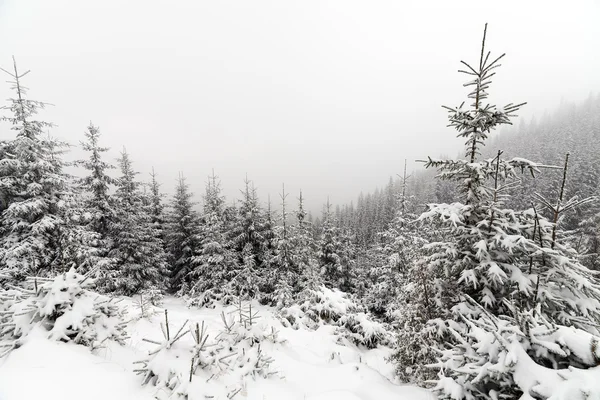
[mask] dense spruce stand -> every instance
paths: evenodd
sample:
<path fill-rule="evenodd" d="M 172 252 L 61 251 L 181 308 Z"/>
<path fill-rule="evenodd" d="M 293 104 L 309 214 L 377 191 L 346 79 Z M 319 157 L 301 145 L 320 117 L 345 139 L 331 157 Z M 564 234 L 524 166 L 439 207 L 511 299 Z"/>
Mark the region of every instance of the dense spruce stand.
<path fill-rule="evenodd" d="M 37 118 L 47 104 L 29 98 L 23 82 L 29 72 L 20 72 L 15 61 L 7 73 L 11 93 L 2 120 L 14 135 L 0 141 L 0 357 L 8 357 L 37 337 L 90 347 L 96 356 L 114 344 L 127 345 L 127 327 L 154 322 L 163 335 L 136 341 L 153 345 L 135 367 L 143 383 L 170 398 L 240 398 L 247 395 L 250 380 L 286 379 L 278 369 L 277 350 L 294 359 L 298 350 L 282 336 L 301 338 L 304 331 L 335 336 L 335 344 L 356 352 L 325 354 L 329 363 L 351 363 L 357 374 L 368 374 L 374 366 L 369 349 L 379 348 L 379 361 L 393 363 L 395 382 L 425 387 L 441 399 L 466 400 L 553 400 L 598 398 L 596 366 L 600 365 L 600 282 L 597 275 L 600 264 L 600 96 L 591 96 L 581 104 L 492 137 L 497 128 L 511 125 L 525 103 L 510 103 L 501 108 L 488 102 L 493 79 L 506 55 L 494 56 L 487 49 L 488 28 L 486 23 L 476 63 L 461 62 L 460 73 L 466 75 L 467 98 L 457 107 L 445 107 L 449 124 L 465 147 L 460 159 L 427 157 L 424 170 L 408 171 L 406 159 L 402 173 L 372 193 L 360 193 L 355 203 L 335 205 L 327 198 L 321 216 L 312 221 L 304 193 L 287 193 L 285 184 L 273 202 L 246 176 L 238 199 L 226 199 L 219 179 L 212 170 L 198 202 L 182 172 L 176 179 L 172 196 L 153 169 L 139 175 L 126 149 L 113 161 L 96 124 L 82 127 L 82 160 L 66 162 L 69 145 L 50 136 L 52 125 Z M 189 320 L 167 309 L 178 301 L 193 310 L 217 312 L 218 321 Z M 128 317 L 124 303 L 134 310 Z M 360 355 L 348 362 L 348 354 Z"/>

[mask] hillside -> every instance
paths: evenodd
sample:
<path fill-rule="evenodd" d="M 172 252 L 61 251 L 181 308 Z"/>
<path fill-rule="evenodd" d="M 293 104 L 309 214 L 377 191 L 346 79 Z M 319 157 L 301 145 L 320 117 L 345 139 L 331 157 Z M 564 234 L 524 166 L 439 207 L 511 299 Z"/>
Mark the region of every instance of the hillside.
<path fill-rule="evenodd" d="M 525 174 L 522 177 L 524 181 L 518 193 L 512 197 L 512 206 L 529 206 L 535 192 L 553 200 L 557 197 L 566 154 L 569 153 L 568 173 L 566 187 L 566 197 L 577 195 L 582 198 L 599 194 L 600 180 L 600 165 L 598 161 L 600 153 L 600 95 L 590 95 L 585 101 L 579 104 L 564 103 L 558 109 L 538 120 L 535 119 L 528 123 L 523 123 L 506 134 L 499 135 L 486 146 L 482 155 L 493 158 L 498 150 L 502 150 L 505 157 L 524 157 L 539 163 L 561 167 L 557 169 L 543 169 L 535 179 Z M 578 222 L 588 217 L 596 208 L 579 209 L 571 219 L 569 228 L 574 228 Z"/>
<path fill-rule="evenodd" d="M 142 378 L 134 373 L 134 362 L 145 357 L 155 346 L 142 338 L 157 339 L 161 337 L 160 322 L 164 320 L 163 308 L 155 308 L 152 317 L 140 319 L 131 299 L 126 298 L 132 320 L 128 325 L 129 338 L 124 346 L 110 342 L 103 348 L 90 353 L 89 349 L 74 344 L 51 341 L 39 330 L 30 335 L 25 345 L 0 360 L 0 400 L 37 400 L 43 398 L 70 400 L 82 399 L 93 400 L 137 400 L 164 399 L 169 393 L 152 385 L 141 386 Z M 315 331 L 299 330 L 283 327 L 270 308 L 255 304 L 263 323 L 276 327 L 284 341 L 268 349 L 278 374 L 268 379 L 247 379 L 245 389 L 234 397 L 238 399 L 383 400 L 389 399 L 426 400 L 434 397 L 428 391 L 395 383 L 393 366 L 383 360 L 391 353 L 389 348 L 360 349 L 344 340 L 340 343 L 333 327 L 325 326 Z M 208 325 L 208 334 L 214 336 L 221 325 L 221 306 L 214 309 L 189 309 L 179 298 L 166 298 L 163 307 L 169 310 L 170 325 L 178 328 L 187 320 L 190 325 L 203 321 Z M 187 334 L 181 342 L 193 343 L 192 336 Z"/>

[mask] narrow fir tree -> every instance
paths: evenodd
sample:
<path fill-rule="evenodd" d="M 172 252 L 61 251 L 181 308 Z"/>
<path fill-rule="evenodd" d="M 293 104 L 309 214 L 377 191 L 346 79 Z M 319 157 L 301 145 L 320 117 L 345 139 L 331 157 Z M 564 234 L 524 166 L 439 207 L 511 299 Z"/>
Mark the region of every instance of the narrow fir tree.
<path fill-rule="evenodd" d="M 316 255 L 316 244 L 314 238 L 314 228 L 310 220 L 309 216 L 304 207 L 304 198 L 301 190 L 298 199 L 298 207 L 295 213 L 295 223 L 293 231 L 293 242 L 296 246 L 297 250 L 298 269 L 300 274 L 300 281 L 301 289 L 307 289 L 314 290 L 321 285 L 322 281 L 319 271 L 318 261 Z"/>
<path fill-rule="evenodd" d="M 417 231 L 423 228 L 414 223 L 417 216 L 409 212 L 411 199 L 408 195 L 408 184 L 410 176 L 407 172 L 406 159 L 405 162 L 404 171 L 400 179 L 400 191 L 397 197 L 395 206 L 396 214 L 389 224 L 388 229 L 379 233 L 379 245 L 375 247 L 373 256 L 374 262 L 367 265 L 372 265 L 367 274 L 369 285 L 365 298 L 368 309 L 375 314 L 381 317 L 386 315 L 398 306 L 398 299 L 399 289 L 404 282 L 407 274 L 417 254 L 417 249 L 423 245 L 422 235 Z"/>
<path fill-rule="evenodd" d="M 251 297 L 258 296 L 258 288 L 266 286 L 270 272 L 266 266 L 270 264 L 267 255 L 269 244 L 265 232 L 265 215 L 260 206 L 255 187 L 246 177 L 245 188 L 242 192 L 242 197 L 235 222 L 230 233 L 233 248 L 237 256 L 237 264 L 239 269 L 236 273 L 234 279 L 235 284 L 234 291 L 239 294 L 243 293 Z"/>
<path fill-rule="evenodd" d="M 88 158 L 76 161 L 75 165 L 83 168 L 88 174 L 79 179 L 77 183 L 83 194 L 82 205 L 84 217 L 82 223 L 86 224 L 89 230 L 95 233 L 97 237 L 93 244 L 96 251 L 90 266 L 97 269 L 97 285 L 101 290 L 106 289 L 109 272 L 113 267 L 113 260 L 107 256 L 112 245 L 110 233 L 116 217 L 116 212 L 113 199 L 110 193 L 110 188 L 116 184 L 117 180 L 108 175 L 107 171 L 115 168 L 113 165 L 103 160 L 103 154 L 110 149 L 100 146 L 100 130 L 90 122 L 85 135 L 85 141 L 81 141 L 81 148 L 89 154 Z"/>
<path fill-rule="evenodd" d="M 167 269 L 166 256 L 163 249 L 163 244 L 153 223 L 150 207 L 144 203 L 144 196 L 140 189 L 140 183 L 134 178 L 137 174 L 133 169 L 131 161 L 127 152 L 123 150 L 119 163 L 121 174 L 118 180 L 116 195 L 116 219 L 111 229 L 112 247 L 108 255 L 115 260 L 115 267 L 110 282 L 112 290 L 127 295 L 133 295 L 162 285 L 161 277 Z"/>
<path fill-rule="evenodd" d="M 107 171 L 115 168 L 113 165 L 103 160 L 102 155 L 107 152 L 110 148 L 100 146 L 100 132 L 99 128 L 90 123 L 85 134 L 85 141 L 81 143 L 82 149 L 89 154 L 89 159 L 76 161 L 76 165 L 83 167 L 89 174 L 79 180 L 80 187 L 87 194 L 85 202 L 86 206 L 91 217 L 90 224 L 91 229 L 99 234 L 102 238 L 106 237 L 110 227 L 111 222 L 114 220 L 115 212 L 110 194 L 110 188 L 118 182 L 108 175 Z"/>
<path fill-rule="evenodd" d="M 336 225 L 333 214 L 331 210 L 331 205 L 328 199 L 323 211 L 323 222 L 321 235 L 319 243 L 319 251 L 318 255 L 321 268 L 321 274 L 326 285 L 333 288 L 340 288 L 343 284 L 344 276 L 342 262 L 340 255 L 340 249 L 341 245 L 339 236 L 339 231 Z"/>
<path fill-rule="evenodd" d="M 164 194 L 160 190 L 160 184 L 157 179 L 157 175 L 153 167 L 150 175 L 151 179 L 149 183 L 149 187 L 150 191 L 149 196 L 149 201 L 152 219 L 152 222 L 161 233 L 161 238 L 163 235 L 164 225 L 165 221 L 164 210 L 164 206 L 163 202 Z"/>
<path fill-rule="evenodd" d="M 170 203 L 169 209 L 166 215 L 165 244 L 168 250 L 169 256 L 171 283 L 171 290 L 175 292 L 179 292 L 183 294 L 188 294 L 194 278 L 191 274 L 193 268 L 192 261 L 195 255 L 199 250 L 199 232 L 200 226 L 198 213 L 194 210 L 193 193 L 189 192 L 189 187 L 183 175 L 180 174 L 174 195 Z"/>
<path fill-rule="evenodd" d="M 279 282 L 279 270 L 277 262 L 277 247 L 278 243 L 277 230 L 278 229 L 277 222 L 279 218 L 276 212 L 273 211 L 270 196 L 268 196 L 267 207 L 263 212 L 259 221 L 261 222 L 260 227 L 262 232 L 261 236 L 264 244 L 262 250 L 259 274 L 260 284 L 259 289 L 261 293 L 260 301 L 264 304 L 273 303 L 273 299 L 274 293 Z"/>
<path fill-rule="evenodd" d="M 193 284 L 190 294 L 192 298 L 192 304 L 199 306 L 211 305 L 216 301 L 231 302 L 235 295 L 231 288 L 231 283 L 235 275 L 236 267 L 235 258 L 227 239 L 227 219 L 225 205 L 225 199 L 222 195 L 220 183 L 213 172 L 207 181 L 204 199 L 203 223 L 201 229 L 198 254 L 192 259 L 193 269 Z"/>
<path fill-rule="evenodd" d="M 288 213 L 286 207 L 286 199 L 288 195 L 285 191 L 285 186 L 282 184 L 281 203 L 280 225 L 275 229 L 275 247 L 274 266 L 276 269 L 275 300 L 275 304 L 280 307 L 287 306 L 291 304 L 293 297 L 299 290 L 299 258 L 297 254 L 297 243 L 294 243 L 295 238 L 288 222 Z"/>

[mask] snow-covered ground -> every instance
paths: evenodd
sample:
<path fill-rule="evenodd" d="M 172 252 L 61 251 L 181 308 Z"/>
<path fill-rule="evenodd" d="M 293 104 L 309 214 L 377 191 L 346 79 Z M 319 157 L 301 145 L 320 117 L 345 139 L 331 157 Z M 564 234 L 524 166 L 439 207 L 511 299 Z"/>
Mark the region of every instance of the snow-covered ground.
<path fill-rule="evenodd" d="M 148 319 L 134 319 L 129 325 L 129 338 L 125 347 L 111 342 L 104 348 L 92 352 L 84 346 L 47 340 L 45 331 L 37 330 L 30 334 L 25 345 L 0 360 L 0 400 L 76 400 L 128 400 L 164 398 L 164 390 L 151 385 L 141 386 L 142 378 L 134 373 L 135 366 L 133 362 L 145 357 L 148 351 L 156 346 L 141 339 L 145 338 L 158 340 L 162 338 L 160 323 L 165 317 L 158 309 L 156 314 Z M 350 344 L 340 345 L 332 326 L 323 326 L 316 331 L 298 330 L 283 327 L 269 308 L 256 306 L 261 316 L 261 321 L 278 329 L 283 343 L 274 344 L 269 350 L 274 360 L 273 365 L 280 375 L 265 379 L 248 380 L 245 389 L 236 395 L 235 399 L 364 400 L 427 400 L 435 398 L 428 391 L 394 382 L 393 367 L 385 361 L 391 350 L 383 347 L 372 350 L 359 349 Z M 169 311 L 169 325 L 177 329 L 187 320 L 194 324 L 203 320 L 212 334 L 222 326 L 220 309 L 188 309 L 181 299 L 167 298 L 162 306 Z M 189 334 L 181 340 L 193 342 Z M 130 315 L 137 312 L 130 305 Z"/>

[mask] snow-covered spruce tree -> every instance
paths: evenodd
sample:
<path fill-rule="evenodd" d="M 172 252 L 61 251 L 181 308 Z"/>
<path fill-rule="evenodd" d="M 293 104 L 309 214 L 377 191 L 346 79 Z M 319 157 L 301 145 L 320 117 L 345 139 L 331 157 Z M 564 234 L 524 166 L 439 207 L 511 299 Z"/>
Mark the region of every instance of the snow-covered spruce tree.
<path fill-rule="evenodd" d="M 428 267 L 427 258 L 420 258 L 424 255 L 420 251 L 415 257 L 414 263 L 410 265 L 407 272 L 402 276 L 396 299 L 392 304 L 388 314 L 397 328 L 396 337 L 396 349 L 390 358 L 396 365 L 396 372 L 401 381 L 421 384 L 425 381 L 436 377 L 436 372 L 430 366 L 436 359 L 435 345 L 440 341 L 435 324 L 427 324 L 437 316 L 444 314 L 441 310 L 448 305 L 437 301 L 438 286 L 444 279 L 437 279 L 433 272 Z"/>
<path fill-rule="evenodd" d="M 191 285 L 192 260 L 199 247 L 199 235 L 200 223 L 198 214 L 194 209 L 195 204 L 192 200 L 193 196 L 183 175 L 180 174 L 174 195 L 169 205 L 169 208 L 166 214 L 165 237 L 166 248 L 168 248 L 172 291 L 187 294 Z"/>
<path fill-rule="evenodd" d="M 229 291 L 244 299 L 250 299 L 257 298 L 260 293 L 260 287 L 263 284 L 264 280 L 260 273 L 265 271 L 260 271 L 260 265 L 257 261 L 257 257 L 253 250 L 252 243 L 246 243 L 246 244 L 240 253 L 241 260 L 238 262 L 237 267 L 231 283 L 231 288 Z"/>
<path fill-rule="evenodd" d="M 351 239 L 346 231 L 342 232 L 337 228 L 335 219 L 331 210 L 331 206 L 328 199 L 323 211 L 323 223 L 319 245 L 319 250 L 318 255 L 321 268 L 321 274 L 326 285 L 332 288 L 338 288 L 347 292 L 352 288 L 352 282 L 353 272 L 352 270 Z"/>
<path fill-rule="evenodd" d="M 285 191 L 285 186 L 282 186 L 282 193 L 280 194 L 281 204 L 280 224 L 275 229 L 275 252 L 273 260 L 276 280 L 274 298 L 274 302 L 278 307 L 282 307 L 291 304 L 294 296 L 300 289 L 300 284 L 299 280 L 300 274 L 298 247 L 298 243 L 294 243 L 296 238 L 288 221 L 288 213 L 286 209 L 286 199 L 288 195 Z"/>
<path fill-rule="evenodd" d="M 153 223 L 155 227 L 158 231 L 161 238 L 164 238 L 165 220 L 163 199 L 165 196 L 160 189 L 161 184 L 157 181 L 157 176 L 153 166 L 151 174 L 150 172 L 151 179 L 148 186 L 149 186 L 150 193 L 148 194 L 151 218 Z"/>
<path fill-rule="evenodd" d="M 395 216 L 390 222 L 386 230 L 378 234 L 379 243 L 373 250 L 372 263 L 368 263 L 370 266 L 367 275 L 369 285 L 365 294 L 364 301 L 369 311 L 380 317 L 391 318 L 398 307 L 398 293 L 406 278 L 408 272 L 418 253 L 418 249 L 425 244 L 419 231 L 423 229 L 420 225 L 415 223 L 417 216 L 411 212 L 411 199 L 408 193 L 408 181 L 410 177 L 407 173 L 405 160 L 404 174 L 401 176 L 400 191 L 397 196 L 395 210 Z"/>
<path fill-rule="evenodd" d="M 291 305 L 279 304 L 284 307 L 280 310 L 279 314 L 284 324 L 289 324 L 296 328 L 303 324 L 311 326 L 318 323 L 309 316 L 306 323 L 301 322 L 310 306 L 320 302 L 325 297 L 324 292 L 323 280 L 320 271 L 319 261 L 317 258 L 317 244 L 314 237 L 313 226 L 307 219 L 307 213 L 304 207 L 304 199 L 301 190 L 298 199 L 298 209 L 294 212 L 295 218 L 295 222 L 291 227 L 291 238 L 290 242 L 295 246 L 293 248 L 299 276 L 296 276 L 298 291 L 293 298 L 295 304 Z"/>
<path fill-rule="evenodd" d="M 115 264 L 109 284 L 109 289 L 127 295 L 137 294 L 144 290 L 155 288 L 163 284 L 161 277 L 166 273 L 167 268 L 166 255 L 163 249 L 163 244 L 153 223 L 150 207 L 144 204 L 143 194 L 140 190 L 140 183 L 135 179 L 136 173 L 133 169 L 131 161 L 127 152 L 123 149 L 119 162 L 121 174 L 118 180 L 116 194 L 116 219 L 111 229 L 112 245 L 109 256 L 115 259 Z"/>
<path fill-rule="evenodd" d="M 98 277 L 97 284 L 101 289 L 106 287 L 106 279 L 111 268 L 112 259 L 107 256 L 111 246 L 110 231 L 117 212 L 114 207 L 114 201 L 110 193 L 111 186 L 115 185 L 117 181 L 106 173 L 109 169 L 114 169 L 113 165 L 103 160 L 102 155 L 107 152 L 108 148 L 100 146 L 100 132 L 99 128 L 90 123 L 85 134 L 85 141 L 81 142 L 82 149 L 89 154 L 89 158 L 76 161 L 76 165 L 86 170 L 87 174 L 76 182 L 82 194 L 82 209 L 84 210 L 81 223 L 86 225 L 88 229 L 96 234 L 96 239 L 93 244 L 96 252 L 91 261 L 91 267 L 96 268 L 96 273 Z"/>
<path fill-rule="evenodd" d="M 357 281 L 360 277 L 359 270 L 356 265 L 356 257 L 358 249 L 354 235 L 350 228 L 345 227 L 340 229 L 340 249 L 338 253 L 342 267 L 341 276 L 340 289 L 348 293 L 357 294 Z"/>
<path fill-rule="evenodd" d="M 165 292 L 171 289 L 170 284 L 171 272 L 169 268 L 169 254 L 165 240 L 165 235 L 166 225 L 163 199 L 166 195 L 160 190 L 161 185 L 157 179 L 157 175 L 153 166 L 150 175 L 150 181 L 141 183 L 143 189 L 142 194 L 142 201 L 144 208 L 150 219 L 150 223 L 154 231 L 155 238 L 160 242 L 166 263 L 166 267 L 161 269 L 161 284 L 143 290 L 143 297 L 148 300 L 155 306 L 160 306 Z"/>
<path fill-rule="evenodd" d="M 277 243 L 278 239 L 276 234 L 277 222 L 280 218 L 277 212 L 272 211 L 272 206 L 270 196 L 268 196 L 267 206 L 262 215 L 262 236 L 264 241 L 264 245 L 261 258 L 262 260 L 260 274 L 261 275 L 259 289 L 261 294 L 259 301 L 263 304 L 273 303 L 275 290 L 279 281 L 278 280 L 279 271 L 276 258 L 277 248 Z"/>
<path fill-rule="evenodd" d="M 307 218 L 307 213 L 304 207 L 304 200 L 301 190 L 298 199 L 298 208 L 295 212 L 295 223 L 292 230 L 293 237 L 292 242 L 296 245 L 298 269 L 300 274 L 300 285 L 301 289 L 315 290 L 322 284 L 316 252 L 316 244 L 314 238 L 313 227 L 311 223 Z"/>
<path fill-rule="evenodd" d="M 61 156 L 66 144 L 43 136 L 43 130 L 52 124 L 34 119 L 36 115 L 44 106 L 43 102 L 27 99 L 27 89 L 21 84 L 21 80 L 29 71 L 20 74 L 14 62 L 14 72 L 3 71 L 11 77 L 10 85 L 16 96 L 8 100 L 10 105 L 5 108 L 13 115 L 1 118 L 12 125 L 11 129 L 16 133 L 15 139 L 4 143 L 0 165 L 0 187 L 2 187 L 3 209 L 0 215 L 0 274 L 12 280 L 22 280 L 28 275 L 50 275 L 67 267 L 61 264 L 64 255 L 59 252 L 81 237 L 65 222 L 65 212 L 73 202 L 75 195 L 69 183 L 69 178 L 63 171 L 64 163 Z"/>
<path fill-rule="evenodd" d="M 226 234 L 227 223 L 225 212 L 225 199 L 221 192 L 221 185 L 214 173 L 207 181 L 204 199 L 204 204 L 198 252 L 192 261 L 192 287 L 190 291 L 191 303 L 196 306 L 212 305 L 215 301 L 232 302 L 233 294 L 230 290 L 230 284 L 236 270 L 236 263 L 235 256 L 229 246 Z"/>
<path fill-rule="evenodd" d="M 406 195 L 406 180 L 403 179 L 402 189 L 398 199 L 399 205 L 395 219 L 388 230 L 382 234 L 382 245 L 380 249 L 387 261 L 383 270 L 385 277 L 389 273 L 394 278 L 389 278 L 396 287 L 392 289 L 385 280 L 380 280 L 378 285 L 373 286 L 367 297 L 367 303 L 375 313 L 385 308 L 385 317 L 397 328 L 396 337 L 396 350 L 390 358 L 397 365 L 396 372 L 402 381 L 419 383 L 435 377 L 435 371 L 427 365 L 435 361 L 436 354 L 431 345 L 437 339 L 435 325 L 426 325 L 432 319 L 437 309 L 445 306 L 434 301 L 434 290 L 441 281 L 435 280 L 433 272 L 428 267 L 429 261 L 423 248 L 430 242 L 438 242 L 444 239 L 439 233 L 441 223 L 429 221 L 425 222 L 415 221 L 416 215 L 411 212 L 410 202 Z M 390 295 L 393 291 L 394 298 L 385 303 L 379 299 Z"/>
<path fill-rule="evenodd" d="M 466 160 L 429 160 L 425 166 L 440 169 L 440 178 L 457 181 L 464 203 L 434 204 L 419 219 L 438 221 L 445 239 L 425 246 L 428 254 L 415 266 L 425 268 L 421 309 L 430 314 L 419 318 L 429 320 L 418 336 L 426 342 L 420 347 L 431 346 L 440 351 L 434 366 L 439 372 L 435 389 L 440 398 L 465 399 L 492 399 L 517 397 L 546 399 L 549 395 L 540 393 L 525 375 L 524 369 L 550 369 L 591 365 L 581 359 L 594 359 L 595 345 L 591 340 L 587 350 L 575 352 L 565 335 L 552 336 L 566 325 L 573 328 L 576 335 L 587 335 L 584 330 L 596 331 L 600 293 L 600 288 L 591 272 L 584 267 L 560 244 L 554 241 L 555 224 L 544 219 L 534 209 L 516 211 L 502 207 L 506 191 L 518 183 L 520 171 L 537 172 L 539 165 L 521 158 L 504 160 L 500 151 L 494 159 L 478 160 L 478 153 L 491 131 L 499 125 L 510 124 L 510 119 L 521 105 L 509 105 L 500 110 L 491 105 L 483 105 L 493 72 L 502 56 L 492 60 L 485 52 L 485 30 L 480 60 L 478 67 L 462 71 L 474 78 L 466 85 L 474 87 L 468 97 L 474 101 L 470 108 L 448 108 L 450 123 L 466 141 Z M 405 355 L 397 359 L 413 359 L 417 366 L 429 361 L 432 353 L 415 353 L 408 343 L 399 342 L 398 352 Z"/>
<path fill-rule="evenodd" d="M 229 234 L 232 242 L 232 247 L 236 254 L 237 269 L 234 273 L 232 285 L 232 291 L 237 295 L 243 294 L 251 298 L 258 296 L 258 289 L 266 284 L 270 271 L 266 267 L 270 261 L 267 253 L 269 244 L 265 232 L 265 214 L 260 206 L 255 188 L 248 179 L 245 179 L 245 188 L 242 192 L 243 197 L 240 202 L 236 219 Z"/>
<path fill-rule="evenodd" d="M 341 270 L 340 259 L 336 252 L 339 246 L 337 227 L 333 221 L 333 215 L 331 211 L 331 206 L 328 200 L 323 210 L 321 231 L 318 246 L 319 246 L 318 255 L 321 272 L 325 284 L 331 287 L 339 287 L 339 282 L 341 279 Z"/>
<path fill-rule="evenodd" d="M 89 174 L 80 179 L 79 183 L 81 187 L 87 194 L 85 203 L 90 215 L 90 225 L 93 231 L 97 232 L 103 238 L 107 237 L 111 222 L 114 220 L 115 212 L 110 194 L 110 189 L 118 182 L 108 175 L 107 171 L 115 168 L 113 165 L 103 160 L 102 155 L 107 152 L 110 148 L 100 146 L 100 131 L 98 127 L 90 123 L 85 134 L 85 141 L 81 143 L 81 148 L 89 154 L 88 159 L 77 161 L 76 165 L 83 167 Z"/>

